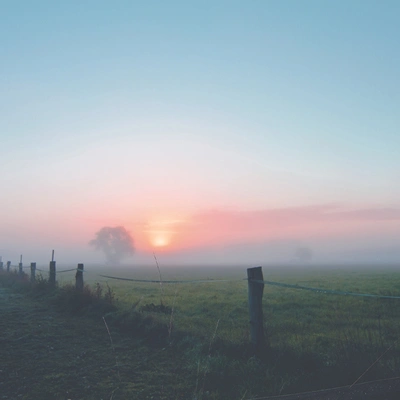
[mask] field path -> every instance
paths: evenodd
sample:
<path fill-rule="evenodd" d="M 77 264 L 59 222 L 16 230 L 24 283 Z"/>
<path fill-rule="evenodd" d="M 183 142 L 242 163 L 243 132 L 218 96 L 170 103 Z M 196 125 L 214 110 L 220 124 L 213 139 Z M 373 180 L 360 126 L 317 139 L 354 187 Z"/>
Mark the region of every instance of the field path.
<path fill-rule="evenodd" d="M 114 344 L 114 351 L 111 345 L 108 333 L 102 318 L 72 317 L 47 308 L 40 300 L 33 300 L 5 288 L 0 288 L 0 399 L 59 400 L 96 399 L 184 399 L 188 397 L 187 388 L 181 388 L 182 382 L 179 378 L 181 364 L 171 349 L 158 349 L 145 347 L 136 339 L 121 335 L 110 327 L 111 336 Z"/>

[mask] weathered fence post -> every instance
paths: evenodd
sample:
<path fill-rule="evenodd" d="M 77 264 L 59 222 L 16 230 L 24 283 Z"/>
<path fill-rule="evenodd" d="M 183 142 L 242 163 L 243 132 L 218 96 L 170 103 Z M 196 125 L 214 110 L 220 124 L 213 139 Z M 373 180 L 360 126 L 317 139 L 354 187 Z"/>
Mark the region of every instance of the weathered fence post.
<path fill-rule="evenodd" d="M 30 276 L 31 283 L 35 283 L 36 277 L 35 278 L 36 270 L 36 262 L 31 262 L 30 269 L 31 267 L 31 278 Z"/>
<path fill-rule="evenodd" d="M 7 261 L 7 272 L 10 272 L 11 261 Z"/>
<path fill-rule="evenodd" d="M 53 286 L 55 286 L 56 280 L 56 262 L 54 261 L 50 261 L 49 268 L 49 284 Z"/>
<path fill-rule="evenodd" d="M 19 274 L 22 275 L 23 273 L 23 268 L 22 257 L 22 253 L 20 256 L 20 261 L 18 267 L 19 265 Z"/>
<path fill-rule="evenodd" d="M 251 344 L 252 342 L 254 353 L 256 354 L 265 348 L 266 344 L 263 321 L 262 300 L 264 288 L 262 267 L 247 268 L 248 284 L 248 300 L 249 304 L 250 326 Z"/>
<path fill-rule="evenodd" d="M 82 262 L 82 264 L 78 264 L 77 268 L 76 277 L 76 290 L 80 291 L 81 293 L 83 290 L 84 285 L 83 281 L 83 277 L 84 265 Z"/>

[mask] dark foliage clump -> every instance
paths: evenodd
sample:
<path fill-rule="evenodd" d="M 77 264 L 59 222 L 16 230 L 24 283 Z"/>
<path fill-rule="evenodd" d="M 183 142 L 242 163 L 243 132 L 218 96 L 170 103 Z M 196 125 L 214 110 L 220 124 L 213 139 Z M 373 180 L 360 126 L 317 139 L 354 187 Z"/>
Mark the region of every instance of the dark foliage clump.
<path fill-rule="evenodd" d="M 82 291 L 77 290 L 74 285 L 67 285 L 60 287 L 54 295 L 52 301 L 59 311 L 63 311 L 76 314 L 92 313 L 98 315 L 103 315 L 116 309 L 115 302 L 115 296 L 111 289 L 107 285 L 107 290 L 103 295 L 103 288 L 97 283 L 94 289 L 87 285 L 84 286 Z"/>
<path fill-rule="evenodd" d="M 28 275 L 24 272 L 20 273 L 19 271 L 15 270 L 13 270 L 9 272 L 3 270 L 1 271 L 0 272 L 0 285 L 3 287 L 7 287 L 15 289 L 22 291 L 26 290 L 27 287 L 29 287 L 29 280 Z"/>
<path fill-rule="evenodd" d="M 166 345 L 168 340 L 168 330 L 167 326 L 158 322 L 150 316 L 146 316 L 139 312 L 133 311 L 120 311 L 107 315 L 107 321 L 111 324 L 119 328 L 120 331 L 132 336 L 143 339 L 146 344 L 157 347 Z"/>
<path fill-rule="evenodd" d="M 156 305 L 153 303 L 149 303 L 151 304 L 145 304 L 144 306 L 140 307 L 140 311 L 149 312 L 160 313 L 167 314 L 171 314 L 172 310 L 171 307 L 164 305 L 165 304 Z"/>

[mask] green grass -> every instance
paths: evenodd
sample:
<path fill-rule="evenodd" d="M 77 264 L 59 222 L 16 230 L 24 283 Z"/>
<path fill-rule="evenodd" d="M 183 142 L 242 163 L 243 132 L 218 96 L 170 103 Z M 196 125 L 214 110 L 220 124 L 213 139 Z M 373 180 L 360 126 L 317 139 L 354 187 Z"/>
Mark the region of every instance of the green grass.
<path fill-rule="evenodd" d="M 397 376 L 400 365 L 400 346 L 397 342 L 400 336 L 400 300 L 379 299 L 327 294 L 265 285 L 263 305 L 266 330 L 271 348 L 257 358 L 252 357 L 249 339 L 246 269 L 221 269 L 167 270 L 160 267 L 164 280 L 219 279 L 230 279 L 230 282 L 170 284 L 128 282 L 101 278 L 97 273 L 136 279 L 158 279 L 157 269 L 133 269 L 96 270 L 85 267 L 86 296 L 77 298 L 73 287 L 66 284 L 73 283 L 74 273 L 58 275 L 59 286 L 54 293 L 48 292 L 44 281 L 40 283 L 34 296 L 37 301 L 43 296 L 61 311 L 70 313 L 78 308 L 77 318 L 83 315 L 104 316 L 109 323 L 113 334 L 135 338 L 140 341 L 139 349 L 151 349 L 154 374 L 148 369 L 148 385 L 161 374 L 167 376 L 172 364 L 168 362 L 175 358 L 179 360 L 179 384 L 164 398 L 237 399 L 289 393 L 351 384 L 370 368 L 359 382 Z M 270 269 L 264 268 L 264 278 L 268 280 L 343 291 L 400 296 L 400 271 L 393 269 Z M 12 282 L 15 276 L 2 277 L 4 283 L 17 289 L 21 287 Z M 136 393 L 133 385 L 128 385 L 119 393 Z M 115 391 L 114 399 L 122 398 Z"/>

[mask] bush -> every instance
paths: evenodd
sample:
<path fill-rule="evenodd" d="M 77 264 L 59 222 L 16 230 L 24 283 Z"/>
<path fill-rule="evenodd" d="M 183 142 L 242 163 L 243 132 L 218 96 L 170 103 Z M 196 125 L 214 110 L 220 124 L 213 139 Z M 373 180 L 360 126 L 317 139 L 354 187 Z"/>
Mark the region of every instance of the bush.
<path fill-rule="evenodd" d="M 9 272 L 7 272 L 3 270 L 4 271 L 0 271 L 0 285 L 4 287 L 12 287 L 13 289 L 24 290 L 29 287 L 29 281 L 28 276 L 24 271 L 21 275 L 17 270 L 13 270 Z"/>
<path fill-rule="evenodd" d="M 114 302 L 114 294 L 109 287 L 106 293 L 103 296 L 103 289 L 98 282 L 93 290 L 89 285 L 85 285 L 82 291 L 78 291 L 74 285 L 70 284 L 58 288 L 52 300 L 59 311 L 63 311 L 75 314 L 86 313 L 90 312 L 98 315 L 102 315 L 116 309 Z"/>
<path fill-rule="evenodd" d="M 107 315 L 107 321 L 118 328 L 123 332 L 135 337 L 144 338 L 144 343 L 154 346 L 164 346 L 167 344 L 168 334 L 167 326 L 156 321 L 150 316 L 145 316 L 141 313 L 134 311 L 120 311 Z"/>

